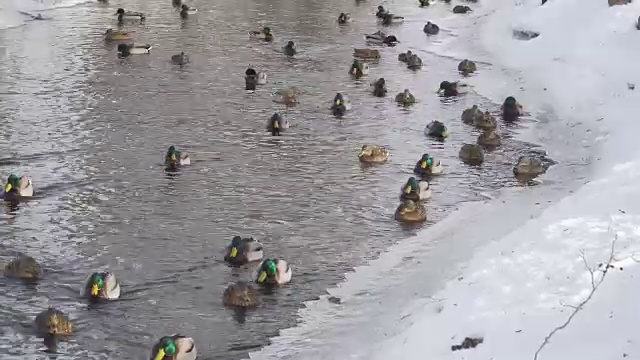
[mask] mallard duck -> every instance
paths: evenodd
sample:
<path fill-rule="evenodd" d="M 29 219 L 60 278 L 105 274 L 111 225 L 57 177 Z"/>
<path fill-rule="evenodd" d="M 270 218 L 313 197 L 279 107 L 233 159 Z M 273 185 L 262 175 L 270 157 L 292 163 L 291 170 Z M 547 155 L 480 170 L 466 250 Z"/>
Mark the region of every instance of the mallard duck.
<path fill-rule="evenodd" d="M 442 81 L 438 90 L 438 94 L 448 97 L 459 96 L 457 95 L 465 94 L 468 90 L 468 85 L 457 82 Z"/>
<path fill-rule="evenodd" d="M 384 16 L 387 12 L 382 5 L 377 7 L 376 17 L 379 19 L 383 19 Z"/>
<path fill-rule="evenodd" d="M 181 12 L 186 12 L 187 15 L 192 15 L 198 12 L 198 9 L 193 7 L 191 7 L 185 4 L 183 4 L 180 6 Z"/>
<path fill-rule="evenodd" d="M 422 66 L 422 62 L 421 58 L 417 55 L 416 54 L 412 54 L 407 60 L 407 67 L 412 70 L 417 70 L 421 68 Z"/>
<path fill-rule="evenodd" d="M 405 200 L 420 201 L 428 199 L 432 196 L 432 191 L 431 191 L 429 182 L 425 180 L 418 180 L 414 177 L 410 177 L 405 185 L 401 189 L 400 200 Z"/>
<path fill-rule="evenodd" d="M 6 277 L 19 279 L 27 281 L 34 281 L 40 278 L 42 273 L 41 268 L 37 261 L 33 258 L 29 256 L 21 254 L 17 257 L 5 265 L 4 272 L 4 276 Z"/>
<path fill-rule="evenodd" d="M 3 196 L 4 200 L 13 200 L 19 197 L 24 198 L 33 197 L 34 192 L 31 179 L 26 176 L 19 177 L 14 174 L 10 174 L 5 185 L 4 190 Z"/>
<path fill-rule="evenodd" d="M 458 14 L 465 14 L 471 12 L 472 10 L 469 6 L 457 5 L 452 9 L 453 13 Z"/>
<path fill-rule="evenodd" d="M 179 53 L 181 54 L 172 55 L 171 60 L 172 63 L 178 65 L 182 66 L 188 63 L 189 63 L 189 57 L 183 52 Z"/>
<path fill-rule="evenodd" d="M 439 32 L 440 31 L 439 26 L 433 23 L 429 22 L 427 22 L 423 29 L 423 32 L 428 35 L 437 35 Z"/>
<path fill-rule="evenodd" d="M 118 44 L 117 48 L 119 56 L 123 57 L 127 57 L 131 55 L 145 54 L 149 54 L 153 46 L 146 44 L 136 44 L 130 43 L 132 44 Z"/>
<path fill-rule="evenodd" d="M 430 2 L 427 0 L 419 0 L 419 5 L 422 9 L 422 7 L 426 7 L 430 5 Z"/>
<path fill-rule="evenodd" d="M 441 161 L 437 161 L 432 157 L 428 154 L 424 153 L 421 158 L 416 164 L 413 171 L 418 175 L 423 176 L 437 175 L 443 173 L 443 166 Z"/>
<path fill-rule="evenodd" d="M 94 272 L 86 278 L 80 291 L 80 296 L 94 300 L 102 299 L 105 300 L 114 300 L 120 298 L 120 286 L 118 281 L 113 273 L 107 272 Z"/>
<path fill-rule="evenodd" d="M 190 165 L 190 158 L 188 154 L 184 154 L 177 150 L 176 150 L 175 146 L 171 145 L 168 149 L 165 158 L 164 163 L 167 168 L 175 169 L 181 166 Z"/>
<path fill-rule="evenodd" d="M 472 125 L 476 122 L 476 119 L 480 119 L 483 115 L 482 111 L 479 109 L 477 105 L 473 105 L 471 108 L 464 110 L 461 116 L 461 119 L 465 124 Z"/>
<path fill-rule="evenodd" d="M 396 95 L 395 100 L 398 104 L 405 106 L 413 105 L 416 101 L 415 97 L 410 93 L 408 89 L 405 89 L 404 91 Z"/>
<path fill-rule="evenodd" d="M 359 78 L 369 73 L 369 66 L 366 62 L 356 59 L 355 58 L 351 66 L 349 73 L 356 78 Z"/>
<path fill-rule="evenodd" d="M 262 285 L 281 285 L 290 282 L 292 276 L 292 272 L 290 267 L 286 261 L 277 259 L 265 259 L 260 265 L 257 273 L 256 282 Z"/>
<path fill-rule="evenodd" d="M 532 178 L 538 176 L 546 171 L 544 164 L 541 159 L 531 156 L 520 156 L 516 164 L 513 169 L 514 175 L 517 177 L 521 177 Z"/>
<path fill-rule="evenodd" d="M 243 282 L 238 282 L 228 286 L 225 290 L 223 294 L 223 305 L 231 307 L 250 308 L 258 305 L 258 296 L 257 292 L 249 283 Z"/>
<path fill-rule="evenodd" d="M 331 108 L 333 115 L 338 117 L 343 116 L 346 112 L 347 111 L 351 109 L 351 103 L 349 99 L 344 95 L 338 92 L 334 98 Z"/>
<path fill-rule="evenodd" d="M 492 130 L 497 128 L 497 122 L 495 118 L 487 111 L 485 113 L 480 116 L 478 116 L 474 117 L 474 120 L 473 125 L 477 128 L 483 130 Z"/>
<path fill-rule="evenodd" d="M 398 55 L 398 60 L 402 62 L 407 63 L 409 59 L 413 54 L 410 49 L 406 53 L 402 53 Z"/>
<path fill-rule="evenodd" d="M 343 25 L 344 25 L 351 22 L 351 15 L 348 13 L 341 13 L 338 18 L 338 24 Z"/>
<path fill-rule="evenodd" d="M 38 334 L 42 336 L 49 335 L 55 335 L 68 336 L 73 333 L 73 327 L 72 323 L 66 315 L 61 311 L 54 308 L 49 308 L 41 312 L 37 315 L 34 322 L 35 324 L 35 329 Z"/>
<path fill-rule="evenodd" d="M 476 144 L 464 144 L 459 152 L 459 157 L 465 164 L 472 165 L 479 165 L 483 163 L 484 159 L 484 154 L 481 146 Z"/>
<path fill-rule="evenodd" d="M 284 104 L 288 107 L 290 107 L 294 106 L 298 104 L 297 93 L 297 92 L 292 89 L 288 89 L 283 92 L 282 93 L 281 98 L 277 100 L 272 100 L 277 103 Z"/>
<path fill-rule="evenodd" d="M 272 42 L 274 37 L 270 27 L 265 27 L 260 31 L 251 31 L 249 32 L 250 38 L 258 38 L 264 41 L 268 42 Z"/>
<path fill-rule="evenodd" d="M 383 163 L 387 161 L 390 155 L 388 150 L 384 147 L 373 145 L 363 145 L 360 152 L 358 156 L 361 163 Z"/>
<path fill-rule="evenodd" d="M 380 54 L 379 50 L 375 49 L 354 49 L 354 53 L 353 56 L 361 59 L 370 60 L 375 60 L 380 58 Z"/>
<path fill-rule="evenodd" d="M 432 137 L 434 137 L 440 139 L 444 139 L 448 137 L 449 136 L 449 132 L 447 128 L 444 123 L 440 122 L 441 121 L 434 120 L 426 126 L 424 131 L 425 135 Z"/>
<path fill-rule="evenodd" d="M 150 360 L 195 360 L 197 357 L 197 350 L 195 345 L 195 341 L 191 338 L 177 334 L 162 337 L 152 348 Z"/>
<path fill-rule="evenodd" d="M 138 20 L 142 23 L 146 18 L 146 17 L 143 13 L 139 12 L 132 12 L 126 11 L 122 8 L 118 8 L 117 11 L 115 15 L 117 15 L 118 23 L 121 24 L 126 20 Z"/>
<path fill-rule="evenodd" d="M 395 214 L 394 218 L 398 221 L 408 223 L 418 223 L 426 221 L 427 217 L 426 210 L 420 203 L 410 200 L 403 200 L 397 208 Z"/>
<path fill-rule="evenodd" d="M 404 22 L 404 16 L 399 16 L 388 12 L 383 15 L 382 20 L 382 25 L 389 26 L 395 24 L 399 24 Z"/>
<path fill-rule="evenodd" d="M 501 108 L 503 113 L 503 117 L 505 121 L 513 121 L 518 120 L 519 116 L 523 115 L 523 108 L 516 100 L 513 96 L 508 96 L 505 100 Z"/>
<path fill-rule="evenodd" d="M 477 69 L 476 65 L 474 62 L 467 59 L 465 59 L 459 63 L 458 67 L 458 71 L 462 73 L 463 75 L 467 75 L 476 71 Z"/>
<path fill-rule="evenodd" d="M 285 130 L 289 128 L 289 123 L 278 113 L 274 113 L 271 118 L 267 122 L 267 130 L 271 132 L 272 136 L 280 136 L 280 132 Z"/>
<path fill-rule="evenodd" d="M 489 147 L 497 147 L 501 145 L 501 138 L 499 134 L 494 130 L 485 130 L 478 136 L 477 140 L 477 144 L 482 146 Z"/>
<path fill-rule="evenodd" d="M 122 31 L 114 31 L 114 30 L 110 28 L 105 31 L 104 37 L 106 41 L 116 41 L 131 40 L 134 38 L 133 37 L 130 33 Z"/>
<path fill-rule="evenodd" d="M 373 95 L 377 97 L 382 97 L 386 96 L 387 92 L 386 86 L 386 82 L 384 78 L 379 78 L 379 79 L 375 81 L 372 85 L 374 87 L 373 91 Z"/>
<path fill-rule="evenodd" d="M 239 236 L 235 236 L 232 240 L 230 245 L 226 248 L 224 260 L 235 265 L 243 265 L 255 261 L 262 260 L 263 256 L 263 245 L 259 242 L 252 238 L 242 238 Z"/>
<path fill-rule="evenodd" d="M 291 57 L 297 54 L 297 52 L 295 44 L 293 41 L 288 41 L 287 45 L 284 48 L 283 46 L 283 50 L 284 54 Z"/>

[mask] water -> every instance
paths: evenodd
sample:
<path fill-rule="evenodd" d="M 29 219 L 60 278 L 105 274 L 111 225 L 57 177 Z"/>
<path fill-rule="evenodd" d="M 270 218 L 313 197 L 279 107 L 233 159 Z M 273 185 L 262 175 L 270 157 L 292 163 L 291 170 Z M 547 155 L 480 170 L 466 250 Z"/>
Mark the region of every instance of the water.
<path fill-rule="evenodd" d="M 46 277 L 34 288 L 1 280 L 0 310 L 3 314 L 0 353 L 8 359 L 41 354 L 41 342 L 15 323 L 27 323 L 49 304 L 68 312 L 77 324 L 77 335 L 60 350 L 74 358 L 144 358 L 157 337 L 176 332 L 195 337 L 202 359 L 236 359 L 263 345 L 282 328 L 294 326 L 301 303 L 318 297 L 354 267 L 376 257 L 388 247 L 439 220 L 463 202 L 493 195 L 502 187 L 516 185 L 510 171 L 517 152 L 528 145 L 511 140 L 510 129 L 503 129 L 506 146 L 486 156 L 486 165 L 470 169 L 456 159 L 462 142 L 475 142 L 478 132 L 460 123 L 460 112 L 475 103 L 495 110 L 498 106 L 472 93 L 455 102 L 439 100 L 434 93 L 442 79 L 457 79 L 457 60 L 421 53 L 425 66 L 415 74 L 397 61 L 397 53 L 423 41 L 424 10 L 406 6 L 407 22 L 391 30 L 403 43 L 399 47 L 382 49 L 382 59 L 363 81 L 354 81 L 347 75 L 353 47 L 365 47 L 362 34 L 376 31 L 373 4 L 343 4 L 336 1 L 251 1 L 194 4 L 200 12 L 183 23 L 168 1 L 137 1 L 62 7 L 46 13 L 55 20 L 29 23 L 0 32 L 0 44 L 7 48 L 0 63 L 0 112 L 3 116 L 0 175 L 18 172 L 32 176 L 38 197 L 1 215 L 0 234 L 5 262 L 18 250 L 34 256 L 46 267 Z M 292 284 L 262 296 L 262 306 L 241 316 L 222 306 L 221 294 L 229 282 L 249 278 L 252 268 L 232 269 L 221 262 L 221 250 L 235 234 L 256 237 L 265 243 L 267 255 L 288 259 L 295 275 Z M 420 227 L 404 227 L 393 220 L 399 188 L 409 175 L 417 158 L 426 151 L 445 161 L 447 175 L 434 180 L 435 198 L 428 203 L 429 223 Z M 146 24 L 124 26 L 135 33 L 137 42 L 153 44 L 152 55 L 117 59 L 114 45 L 105 45 L 101 35 L 115 24 L 114 11 L 118 7 L 148 13 Z M 89 272 L 109 268 L 122 280 L 123 300 L 92 309 L 76 296 L 81 282 Z M 355 157 L 360 145 L 368 142 L 388 146 L 393 153 L 389 164 L 362 168 Z M 167 176 L 160 161 L 170 143 L 191 154 L 193 165 L 174 177 Z M 309 89 L 298 107 L 287 109 L 272 102 L 274 90 L 293 85 Z M 242 75 L 249 64 L 268 73 L 270 82 L 253 94 L 246 94 Z M 275 111 L 281 111 L 294 126 L 281 137 L 275 139 L 264 131 L 265 120 Z M 355 109 L 339 121 L 328 112 L 329 101 L 338 90 L 349 94 Z M 444 144 L 425 139 L 423 128 L 433 118 L 447 122 L 453 137 Z M 248 40 L 247 30 L 266 25 L 275 30 L 275 44 L 264 44 Z M 368 83 L 381 75 L 387 79 L 390 96 L 382 100 L 371 95 Z M 409 109 L 398 108 L 392 97 L 405 88 L 411 89 L 419 102 Z M 182 51 L 190 55 L 192 63 L 182 69 L 169 64 L 170 55 Z M 290 39 L 296 41 L 300 55 L 289 61 L 278 50 Z M 351 11 L 355 23 L 339 28 L 335 21 L 340 11 Z"/>

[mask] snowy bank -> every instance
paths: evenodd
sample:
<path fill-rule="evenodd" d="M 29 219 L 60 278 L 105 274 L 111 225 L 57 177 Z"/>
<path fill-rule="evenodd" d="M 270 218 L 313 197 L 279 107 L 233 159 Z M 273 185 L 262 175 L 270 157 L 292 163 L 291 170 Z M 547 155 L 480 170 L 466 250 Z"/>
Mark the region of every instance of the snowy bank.
<path fill-rule="evenodd" d="M 640 12 L 640 4 L 609 7 L 606 0 L 550 0 L 543 6 L 536 0 L 517 2 L 498 0 L 484 8 L 489 17 L 482 30 L 483 45 L 507 66 L 520 70 L 528 85 L 527 90 L 535 95 L 521 97 L 525 106 L 531 108 L 542 105 L 526 101 L 544 98 L 561 119 L 578 119 L 584 124 L 606 132 L 596 167 L 596 179 L 547 209 L 541 215 L 477 252 L 459 278 L 452 281 L 433 298 L 441 300 L 412 315 L 413 323 L 407 330 L 373 347 L 368 359 L 464 359 L 471 360 L 556 359 L 561 360 L 640 359 L 640 338 L 633 329 L 640 318 L 640 311 L 637 306 L 640 295 L 634 276 L 640 276 L 640 241 L 640 173 L 640 155 L 636 143 L 636 115 L 640 109 L 640 88 L 634 91 L 628 83 L 640 85 L 640 70 L 633 66 L 640 52 L 636 46 L 640 32 L 634 26 Z M 451 346 L 461 344 L 466 337 L 483 337 L 485 342 L 472 349 L 452 351 Z M 513 28 L 540 32 L 540 37 L 527 41 L 512 39 Z M 606 271 L 608 262 L 613 266 Z"/>

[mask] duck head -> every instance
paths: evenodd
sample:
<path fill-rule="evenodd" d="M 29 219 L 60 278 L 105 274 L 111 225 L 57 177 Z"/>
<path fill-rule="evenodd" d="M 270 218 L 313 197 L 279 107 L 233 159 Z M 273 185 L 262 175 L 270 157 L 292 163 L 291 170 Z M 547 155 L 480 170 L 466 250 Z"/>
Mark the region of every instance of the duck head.
<path fill-rule="evenodd" d="M 246 76 L 256 76 L 257 74 L 257 72 L 252 68 L 248 68 L 245 73 Z"/>
<path fill-rule="evenodd" d="M 159 342 L 155 345 L 152 351 L 152 359 L 156 360 L 173 359 L 178 351 L 178 347 L 174 338 L 170 336 L 166 336 L 161 338 Z"/>
<path fill-rule="evenodd" d="M 189 8 L 186 4 L 182 4 L 181 7 L 182 10 L 184 11 L 188 11 L 189 9 Z"/>
<path fill-rule="evenodd" d="M 280 114 L 278 113 L 274 113 L 271 118 L 270 120 L 271 126 L 271 132 L 273 136 L 279 135 L 281 126 L 282 118 Z"/>
<path fill-rule="evenodd" d="M 404 101 L 408 101 L 412 95 L 409 91 L 408 89 L 405 89 L 403 93 L 403 99 Z"/>
<path fill-rule="evenodd" d="M 409 194 L 417 190 L 418 188 L 418 182 L 415 177 L 410 177 L 406 183 L 404 192 L 407 194 Z"/>
<path fill-rule="evenodd" d="M 118 8 L 116 12 L 116 15 L 123 15 L 125 14 L 125 10 L 122 8 Z"/>
<path fill-rule="evenodd" d="M 512 96 L 510 96 L 506 98 L 504 102 L 504 107 L 507 108 L 515 108 L 517 103 L 515 98 Z"/>
<path fill-rule="evenodd" d="M 439 86 L 438 92 L 442 92 L 448 91 L 453 88 L 453 84 L 448 81 L 442 81 Z"/>
<path fill-rule="evenodd" d="M 100 297 L 100 293 L 104 291 L 108 274 L 106 273 L 96 273 L 98 272 L 92 274 L 87 285 L 90 290 L 88 293 L 91 299 L 95 300 Z"/>
<path fill-rule="evenodd" d="M 428 166 L 432 166 L 433 164 L 433 158 L 431 157 L 427 154 L 423 154 L 423 155 L 420 161 L 420 166 L 422 169 L 426 169 Z"/>
<path fill-rule="evenodd" d="M 7 179 L 7 183 L 4 190 L 5 193 L 18 192 L 20 188 L 19 181 L 20 183 L 20 178 L 16 175 L 15 174 L 11 174 Z"/>
<path fill-rule="evenodd" d="M 270 27 L 264 27 L 262 31 L 263 34 L 266 35 L 272 35 L 272 33 Z"/>
<path fill-rule="evenodd" d="M 235 258 L 238 254 L 238 252 L 242 244 L 242 238 L 239 236 L 235 236 L 232 240 L 230 247 L 229 256 L 231 258 Z"/>
<path fill-rule="evenodd" d="M 377 88 L 384 88 L 386 84 L 386 82 L 384 78 L 380 78 L 376 81 L 375 86 Z"/>
<path fill-rule="evenodd" d="M 264 261 L 264 262 L 258 278 L 258 283 L 262 283 L 268 278 L 273 278 L 276 274 L 277 265 L 276 267 L 276 261 L 272 259 L 268 259 Z"/>
<path fill-rule="evenodd" d="M 359 157 L 364 156 L 371 156 L 373 151 L 373 150 L 370 146 L 366 145 L 363 145 L 359 154 Z"/>
<path fill-rule="evenodd" d="M 287 45 L 286 45 L 288 48 L 295 49 L 295 43 L 292 41 L 288 41 Z"/>
<path fill-rule="evenodd" d="M 339 106 L 344 105 L 344 98 L 342 94 L 338 92 L 334 98 L 334 104 L 335 106 Z"/>

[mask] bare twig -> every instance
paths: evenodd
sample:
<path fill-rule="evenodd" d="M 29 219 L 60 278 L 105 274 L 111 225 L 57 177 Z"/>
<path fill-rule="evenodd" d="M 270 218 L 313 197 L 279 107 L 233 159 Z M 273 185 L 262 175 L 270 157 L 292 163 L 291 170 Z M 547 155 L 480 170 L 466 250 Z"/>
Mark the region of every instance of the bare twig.
<path fill-rule="evenodd" d="M 601 285 L 605 278 L 609 268 L 609 265 L 613 262 L 614 258 L 615 245 L 617 240 L 617 235 L 616 233 L 612 241 L 610 255 L 605 267 L 602 277 L 596 282 L 594 279 L 594 272 L 587 264 L 586 258 L 584 255 L 584 251 L 580 251 L 587 270 L 590 272 L 592 284 L 592 289 L 587 297 L 575 307 L 573 312 L 569 316 L 564 323 L 552 330 L 545 338 L 541 345 L 539 346 L 534 355 L 534 360 L 538 360 L 539 354 L 550 341 L 550 340 L 557 332 L 566 328 L 577 314 L 591 299 L 600 285 Z"/>

